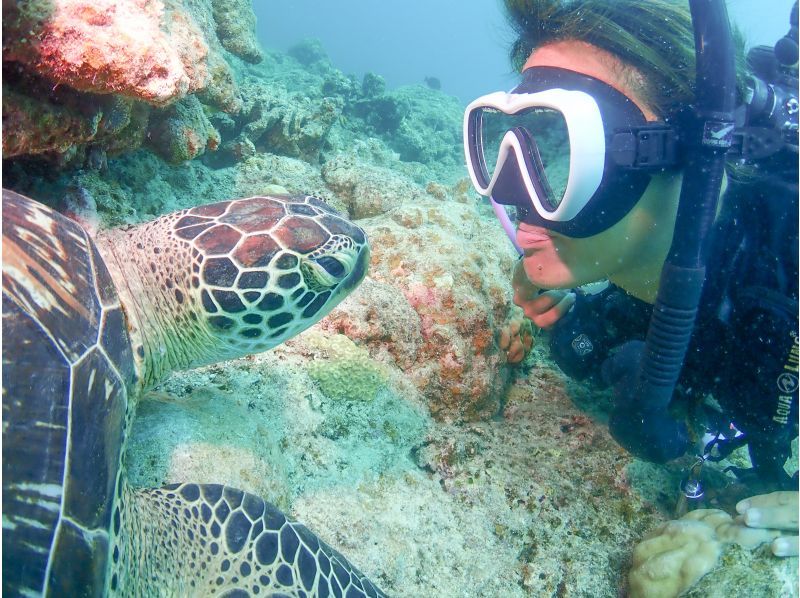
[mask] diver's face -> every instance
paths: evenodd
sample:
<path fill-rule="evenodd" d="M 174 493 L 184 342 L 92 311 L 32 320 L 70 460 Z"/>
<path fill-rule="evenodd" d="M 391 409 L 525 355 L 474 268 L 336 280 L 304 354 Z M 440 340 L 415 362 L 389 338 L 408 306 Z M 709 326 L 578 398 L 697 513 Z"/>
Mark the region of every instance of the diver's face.
<path fill-rule="evenodd" d="M 552 289 L 571 288 L 606 278 L 643 300 L 650 301 L 654 299 L 661 269 L 671 242 L 682 178 L 680 174 L 654 176 L 641 199 L 627 215 L 609 229 L 587 238 L 572 238 L 525 223 L 520 223 L 517 232 L 517 242 L 524 251 L 523 266 L 530 281 L 541 288 Z"/>
<path fill-rule="evenodd" d="M 659 274 L 670 245 L 680 191 L 680 174 L 654 176 L 640 200 L 626 216 L 612 227 L 598 234 L 584 238 L 571 238 L 537 226 L 520 223 L 517 233 L 517 240 L 524 252 L 523 265 L 528 278 L 537 286 L 548 289 L 569 288 L 607 278 L 643 300 L 654 300 Z M 631 85 L 635 80 L 635 74 L 625 68 L 613 55 L 587 43 L 576 41 L 563 41 L 540 48 L 532 53 L 522 70 L 535 66 L 559 67 L 586 74 L 603 81 L 625 94 L 641 109 L 647 120 L 657 120 L 656 114 L 639 96 Z"/>

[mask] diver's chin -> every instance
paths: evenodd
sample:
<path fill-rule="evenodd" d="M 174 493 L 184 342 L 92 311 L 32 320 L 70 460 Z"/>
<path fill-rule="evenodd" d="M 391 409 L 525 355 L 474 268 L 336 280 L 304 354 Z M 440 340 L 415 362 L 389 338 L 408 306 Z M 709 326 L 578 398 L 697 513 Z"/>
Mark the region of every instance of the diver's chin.
<path fill-rule="evenodd" d="M 565 289 L 574 286 L 574 277 L 569 269 L 559 258 L 558 252 L 551 242 L 543 243 L 540 247 L 526 248 L 522 261 L 523 268 L 528 279 L 532 284 L 544 290 Z"/>

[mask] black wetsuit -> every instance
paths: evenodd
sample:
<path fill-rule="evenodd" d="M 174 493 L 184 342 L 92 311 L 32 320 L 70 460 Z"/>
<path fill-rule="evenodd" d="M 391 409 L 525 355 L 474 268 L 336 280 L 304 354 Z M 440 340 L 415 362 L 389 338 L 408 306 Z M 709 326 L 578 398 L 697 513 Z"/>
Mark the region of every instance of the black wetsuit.
<path fill-rule="evenodd" d="M 757 476 L 769 486 L 794 487 L 782 467 L 791 450 L 791 442 L 798 432 L 798 189 L 796 168 L 780 177 L 760 178 L 756 184 L 730 186 L 710 239 L 707 264 L 707 276 L 696 325 L 673 402 L 696 403 L 711 392 L 723 410 L 723 417 L 745 435 L 737 441 L 728 443 L 730 447 L 747 442 Z M 569 376 L 601 380 L 602 363 L 624 342 L 645 337 L 652 307 L 614 286 L 592 297 L 579 292 L 575 307 L 551 329 L 551 355 Z"/>

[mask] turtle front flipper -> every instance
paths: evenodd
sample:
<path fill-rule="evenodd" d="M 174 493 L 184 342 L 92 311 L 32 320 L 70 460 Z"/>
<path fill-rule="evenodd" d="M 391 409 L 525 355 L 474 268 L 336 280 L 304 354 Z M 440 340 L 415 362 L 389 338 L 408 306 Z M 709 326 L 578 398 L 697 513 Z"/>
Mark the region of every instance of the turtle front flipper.
<path fill-rule="evenodd" d="M 301 524 L 289 521 L 278 509 L 254 495 L 230 487 L 213 484 L 177 484 L 155 489 L 125 491 L 124 518 L 136 525 L 123 525 L 113 553 L 112 592 L 127 596 L 171 595 L 270 596 L 301 596 L 376 597 L 385 595 L 339 553 L 319 539 Z"/>

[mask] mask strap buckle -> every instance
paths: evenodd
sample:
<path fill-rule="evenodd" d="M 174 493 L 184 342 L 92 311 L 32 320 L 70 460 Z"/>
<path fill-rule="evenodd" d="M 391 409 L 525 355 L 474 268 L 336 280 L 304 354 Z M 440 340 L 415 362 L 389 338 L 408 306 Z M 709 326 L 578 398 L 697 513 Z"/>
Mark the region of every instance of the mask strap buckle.
<path fill-rule="evenodd" d="M 641 126 L 614 132 L 609 144 L 608 154 L 616 165 L 630 169 L 639 170 L 661 169 L 676 165 L 677 161 L 677 136 L 673 128 L 664 124 L 649 124 Z"/>

